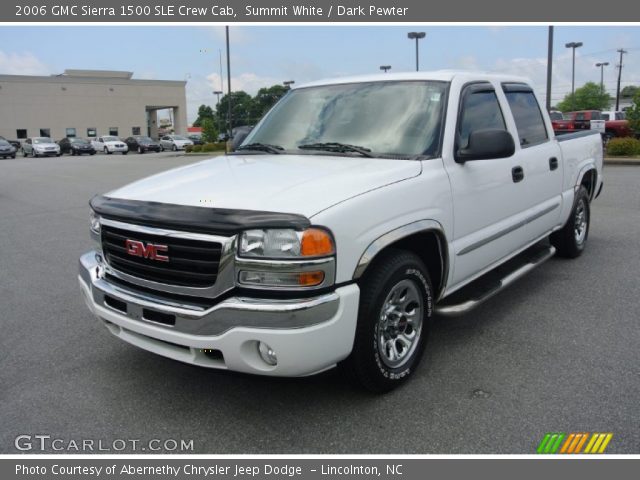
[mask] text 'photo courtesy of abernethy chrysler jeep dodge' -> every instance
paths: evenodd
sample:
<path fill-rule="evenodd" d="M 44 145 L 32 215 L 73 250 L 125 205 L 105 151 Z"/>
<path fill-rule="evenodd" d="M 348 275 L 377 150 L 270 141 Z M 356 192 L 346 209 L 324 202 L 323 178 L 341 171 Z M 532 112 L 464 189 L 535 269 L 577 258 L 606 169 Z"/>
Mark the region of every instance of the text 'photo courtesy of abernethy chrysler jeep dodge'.
<path fill-rule="evenodd" d="M 79 283 L 88 307 L 115 336 L 138 347 L 180 361 L 199 366 L 273 376 L 306 376 L 338 366 L 370 391 L 386 392 L 405 381 L 415 371 L 426 345 L 433 316 L 464 314 L 555 254 L 573 259 L 584 251 L 589 231 L 591 203 L 602 190 L 602 142 L 599 133 L 588 131 L 555 137 L 549 117 L 526 79 L 508 76 L 443 71 L 357 77 L 315 82 L 292 89 L 268 113 L 233 153 L 161 173 L 91 199 L 90 228 L 96 249 L 80 257 Z"/>

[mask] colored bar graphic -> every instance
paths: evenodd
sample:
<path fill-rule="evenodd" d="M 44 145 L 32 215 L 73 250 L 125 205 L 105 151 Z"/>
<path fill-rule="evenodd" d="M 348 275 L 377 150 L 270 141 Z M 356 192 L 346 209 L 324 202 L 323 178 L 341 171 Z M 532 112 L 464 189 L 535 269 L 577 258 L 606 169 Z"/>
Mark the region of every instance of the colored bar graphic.
<path fill-rule="evenodd" d="M 536 450 L 538 454 L 578 454 L 582 453 L 589 454 L 602 454 L 606 449 L 613 436 L 613 433 L 569 433 L 569 434 L 554 432 L 545 434 L 545 435 Z M 582 450 L 586 443 L 586 449 Z"/>

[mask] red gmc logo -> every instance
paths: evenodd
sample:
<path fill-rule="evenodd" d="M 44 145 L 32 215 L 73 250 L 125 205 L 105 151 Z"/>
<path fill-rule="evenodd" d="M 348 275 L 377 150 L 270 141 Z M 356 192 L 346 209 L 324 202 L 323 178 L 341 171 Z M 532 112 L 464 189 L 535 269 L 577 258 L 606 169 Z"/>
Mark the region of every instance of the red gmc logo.
<path fill-rule="evenodd" d="M 158 252 L 167 252 L 169 248 L 165 245 L 148 243 L 146 244 L 141 241 L 126 239 L 126 245 L 127 252 L 129 255 L 165 262 L 169 262 L 169 257 Z"/>

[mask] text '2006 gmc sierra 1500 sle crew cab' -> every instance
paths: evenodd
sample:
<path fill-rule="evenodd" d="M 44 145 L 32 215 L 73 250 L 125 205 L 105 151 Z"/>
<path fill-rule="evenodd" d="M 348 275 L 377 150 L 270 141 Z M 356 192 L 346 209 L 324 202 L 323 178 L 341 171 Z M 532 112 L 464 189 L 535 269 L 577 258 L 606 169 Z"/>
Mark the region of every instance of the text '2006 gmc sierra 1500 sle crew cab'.
<path fill-rule="evenodd" d="M 97 247 L 80 258 L 79 282 L 88 307 L 114 335 L 140 348 L 193 365 L 266 375 L 305 376 L 339 365 L 369 391 L 388 391 L 406 379 L 420 362 L 434 314 L 453 315 L 467 312 L 554 254 L 575 258 L 584 250 L 589 230 L 590 204 L 602 188 L 602 145 L 600 135 L 586 132 L 555 137 L 548 117 L 526 78 L 445 71 L 358 77 L 316 82 L 292 89 L 267 114 L 235 152 L 149 177 L 91 200 L 90 228 Z"/>

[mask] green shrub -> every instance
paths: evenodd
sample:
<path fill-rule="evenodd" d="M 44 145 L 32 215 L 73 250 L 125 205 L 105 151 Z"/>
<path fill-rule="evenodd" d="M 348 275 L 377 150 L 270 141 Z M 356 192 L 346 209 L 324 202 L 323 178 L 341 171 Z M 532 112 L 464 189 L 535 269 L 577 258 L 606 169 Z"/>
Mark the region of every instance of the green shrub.
<path fill-rule="evenodd" d="M 192 146 L 188 146 L 188 148 L 190 147 L 189 151 L 194 152 L 201 152 L 202 150 L 202 145 L 194 145 Z"/>
<path fill-rule="evenodd" d="M 608 155 L 617 156 L 629 156 L 640 155 L 640 140 L 630 137 L 623 137 L 621 138 L 614 138 L 609 141 L 607 145 L 606 151 Z"/>
<path fill-rule="evenodd" d="M 202 146 L 202 151 L 204 152 L 208 152 L 221 151 L 225 150 L 225 143 L 223 142 L 218 142 L 216 143 L 207 143 L 203 145 Z"/>
<path fill-rule="evenodd" d="M 185 148 L 185 152 L 188 153 L 194 151 L 194 145 L 186 145 Z"/>

